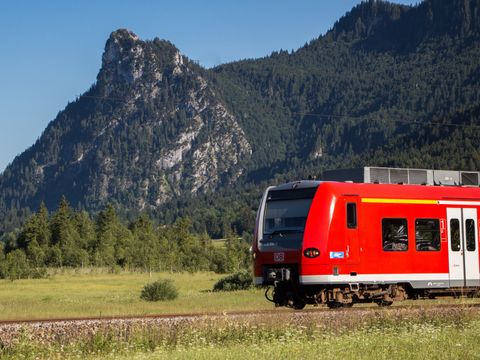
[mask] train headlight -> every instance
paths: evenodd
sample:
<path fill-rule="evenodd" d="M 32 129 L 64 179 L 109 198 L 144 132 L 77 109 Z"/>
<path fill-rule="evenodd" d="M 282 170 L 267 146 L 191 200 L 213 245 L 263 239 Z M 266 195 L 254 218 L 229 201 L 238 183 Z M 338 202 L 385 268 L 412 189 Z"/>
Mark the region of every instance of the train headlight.
<path fill-rule="evenodd" d="M 305 257 L 310 258 L 315 258 L 319 256 L 320 255 L 320 251 L 318 249 L 314 248 L 306 248 L 303 253 Z"/>

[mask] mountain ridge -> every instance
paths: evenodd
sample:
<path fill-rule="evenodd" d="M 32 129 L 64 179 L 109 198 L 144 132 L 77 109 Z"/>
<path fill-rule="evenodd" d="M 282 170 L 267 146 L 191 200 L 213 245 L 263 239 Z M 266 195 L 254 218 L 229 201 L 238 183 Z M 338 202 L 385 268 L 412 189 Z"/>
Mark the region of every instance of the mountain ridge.
<path fill-rule="evenodd" d="M 138 192 L 147 191 L 151 181 L 156 181 L 157 194 L 154 202 L 161 203 L 166 192 L 181 190 L 180 178 L 186 177 L 191 191 L 195 192 L 202 188 L 215 189 L 224 172 L 232 171 L 231 179 L 237 177 L 242 170 L 231 168 L 240 161 L 236 154 L 249 154 L 251 148 L 234 118 L 214 95 L 214 91 L 200 71 L 170 43 L 156 39 L 150 42 L 143 42 L 134 34 L 123 28 L 112 33 L 107 41 L 96 83 L 74 103 L 70 104 L 48 126 L 38 141 L 19 158 L 30 157 L 30 172 L 27 180 L 44 187 L 43 194 L 36 195 L 36 203 L 45 202 L 50 208 L 56 204 L 62 194 L 83 193 L 93 192 L 93 200 L 108 198 L 118 189 L 135 187 Z M 123 174 L 126 166 L 138 169 L 141 178 L 142 167 L 149 166 L 150 172 L 141 185 L 134 184 Z M 2 182 L 8 181 L 12 170 L 9 166 L 1 177 Z M 192 153 L 187 164 L 179 164 L 187 152 Z M 196 141 L 204 128 L 208 128 L 208 134 L 200 141 Z M 212 169 L 205 167 L 205 158 L 217 165 Z M 143 198 L 136 196 L 139 209 L 144 207 Z M 183 176 L 184 165 L 190 167 L 192 171 Z M 122 149 L 120 138 L 132 149 Z M 58 194 L 50 199 L 46 197 L 47 192 Z M 76 205 L 79 201 L 70 195 L 69 199 Z M 223 152 L 220 158 L 219 143 L 221 139 Z M 111 190 L 110 182 L 115 178 L 116 183 Z M 235 149 L 235 153 L 227 154 L 230 148 Z M 168 101 L 168 97 L 175 97 L 175 101 Z M 135 166 L 141 160 L 143 166 Z"/>

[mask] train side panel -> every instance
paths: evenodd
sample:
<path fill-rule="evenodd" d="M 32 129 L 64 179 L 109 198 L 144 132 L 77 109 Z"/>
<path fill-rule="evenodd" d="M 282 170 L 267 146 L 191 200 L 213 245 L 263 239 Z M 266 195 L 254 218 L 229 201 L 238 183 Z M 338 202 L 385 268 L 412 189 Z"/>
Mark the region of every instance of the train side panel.
<path fill-rule="evenodd" d="M 362 235 L 362 254 L 360 274 L 371 274 L 370 280 L 381 281 L 387 279 L 392 282 L 408 282 L 414 287 L 425 287 L 429 284 L 438 287 L 448 287 L 448 247 L 446 236 L 446 229 L 440 225 L 445 223 L 445 209 L 439 206 L 419 204 L 405 204 L 401 206 L 394 204 L 362 203 L 359 218 Z M 425 250 L 421 251 L 417 249 L 415 225 L 417 220 L 426 221 L 431 219 L 439 223 L 439 248 L 434 250 Z M 389 223 L 396 224 L 405 224 L 405 242 L 396 248 L 387 246 L 383 232 Z"/>
<path fill-rule="evenodd" d="M 334 184 L 321 184 L 318 195 L 312 207 L 306 227 L 303 249 L 317 246 L 320 250 L 320 256 L 315 259 L 302 258 L 300 268 L 300 282 L 304 284 L 349 283 L 361 282 L 370 283 L 389 283 L 406 282 L 417 288 L 449 288 L 449 244 L 448 239 L 449 225 L 447 219 L 447 206 L 442 204 L 430 194 L 426 194 L 429 199 L 411 191 L 410 198 L 406 200 L 404 194 L 395 194 L 390 191 L 404 186 L 389 186 L 390 192 L 381 191 L 374 193 L 375 197 L 366 197 L 359 194 L 340 193 Z M 397 229 L 403 225 L 405 242 L 400 248 L 390 248 L 386 247 L 383 231 L 388 224 L 397 224 Z M 438 238 L 438 244 L 433 247 L 422 247 L 422 227 L 433 222 Z M 356 209 L 356 227 L 349 227 L 347 216 L 347 204 L 354 204 Z M 478 210 L 476 210 L 475 240 L 477 250 L 479 245 L 478 232 Z M 385 201 L 386 196 L 392 197 L 399 196 L 403 202 Z M 470 281 L 470 285 L 475 286 L 475 282 Z M 465 206 L 452 204 L 448 206 Z M 466 204 L 472 208 L 479 207 Z"/>

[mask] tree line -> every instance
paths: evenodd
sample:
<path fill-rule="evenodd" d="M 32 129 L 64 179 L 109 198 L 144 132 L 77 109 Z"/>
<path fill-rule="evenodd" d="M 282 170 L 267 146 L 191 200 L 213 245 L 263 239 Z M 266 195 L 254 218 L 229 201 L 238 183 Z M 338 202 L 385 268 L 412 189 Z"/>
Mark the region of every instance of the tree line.
<path fill-rule="evenodd" d="M 248 250 L 251 237 L 247 232 L 241 237 L 232 231 L 227 234 L 224 245 L 217 244 L 205 233 L 194 233 L 190 218 L 178 218 L 172 225 L 156 225 L 150 216 L 144 213 L 127 223 L 121 220 L 113 206 L 109 205 L 93 217 L 84 211 L 73 209 L 65 198 L 62 198 L 55 212 L 50 214 L 45 205 L 41 205 L 38 211 L 29 217 L 20 230 L 4 235 L 3 249 L 0 253 L 0 277 L 12 279 L 43 276 L 47 268 L 71 267 L 75 268 L 93 266 L 114 269 L 140 270 L 145 272 L 160 271 L 213 271 L 221 273 L 237 271 L 249 266 L 250 259 Z"/>

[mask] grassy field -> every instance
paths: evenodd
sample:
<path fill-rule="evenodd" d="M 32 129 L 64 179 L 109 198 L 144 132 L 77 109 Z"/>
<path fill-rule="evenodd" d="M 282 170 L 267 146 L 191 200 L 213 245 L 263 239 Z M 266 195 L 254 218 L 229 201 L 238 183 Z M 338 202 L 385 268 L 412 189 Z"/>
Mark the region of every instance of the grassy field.
<path fill-rule="evenodd" d="M 144 273 L 125 273 L 111 274 L 95 270 L 85 271 L 79 272 L 72 271 L 53 275 L 46 279 L 18 280 L 14 281 L 0 280 L 0 320 L 17 319 L 28 319 L 74 317 L 86 317 L 124 315 L 213 312 L 272 308 L 271 304 L 264 299 L 262 291 L 255 289 L 232 293 L 211 293 L 214 283 L 223 276 L 212 273 L 182 273 L 178 274 L 162 273 L 153 273 L 151 277 Z M 145 284 L 155 280 L 171 278 L 179 290 L 179 296 L 177 300 L 153 303 L 144 301 L 139 298 L 140 292 Z"/>
<path fill-rule="evenodd" d="M 212 273 L 153 273 L 151 277 L 147 274 L 123 272 L 114 274 L 97 269 L 87 269 L 79 271 L 66 271 L 51 274 L 48 279 L 10 280 L 0 280 L 0 320 L 57 318 L 70 317 L 88 317 L 126 315 L 221 312 L 272 309 L 274 305 L 265 300 L 262 289 L 233 292 L 211 292 L 214 283 L 223 276 Z M 179 297 L 172 301 L 152 303 L 141 300 L 139 296 L 144 285 L 155 280 L 172 278 L 179 291 Z M 479 299 L 447 299 L 443 300 L 423 300 L 399 302 L 398 305 L 421 305 L 441 303 L 469 304 L 473 302 L 479 303 Z"/>
<path fill-rule="evenodd" d="M 123 356 L 110 356 L 111 359 L 243 359 L 334 359 L 340 357 L 344 359 L 383 359 L 387 360 L 400 359 L 422 360 L 427 359 L 480 359 L 479 349 L 480 333 L 480 323 L 476 322 L 465 329 L 459 330 L 451 328 L 420 326 L 414 331 L 403 329 L 364 331 L 337 336 L 327 336 L 309 340 L 302 337 L 256 344 L 246 343 L 215 347 L 206 346 L 200 347 L 185 347 L 172 350 L 160 349 L 151 353 L 140 352 Z"/>
<path fill-rule="evenodd" d="M 127 352 L 123 354 L 111 354 L 104 359 L 200 359 L 322 359 L 363 359 L 367 360 L 378 359 L 392 360 L 459 359 L 480 359 L 480 321 L 475 321 L 462 328 L 455 327 L 451 324 L 437 325 L 397 326 L 399 327 L 366 329 L 338 335 L 328 334 L 321 336 L 307 336 L 303 334 L 294 332 L 282 338 L 260 343 L 254 341 L 214 346 L 180 346 L 174 349 L 160 348 L 151 352 L 147 351 Z"/>

